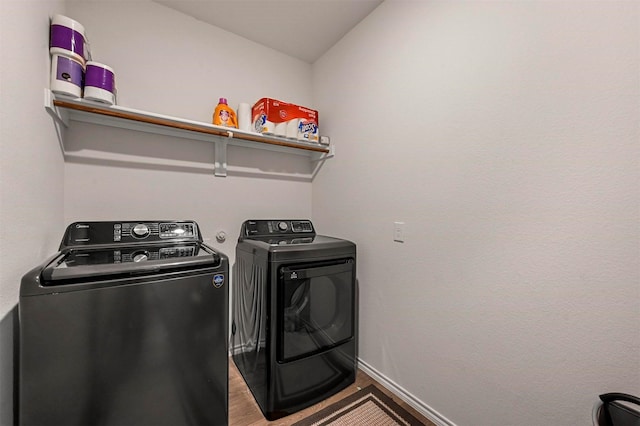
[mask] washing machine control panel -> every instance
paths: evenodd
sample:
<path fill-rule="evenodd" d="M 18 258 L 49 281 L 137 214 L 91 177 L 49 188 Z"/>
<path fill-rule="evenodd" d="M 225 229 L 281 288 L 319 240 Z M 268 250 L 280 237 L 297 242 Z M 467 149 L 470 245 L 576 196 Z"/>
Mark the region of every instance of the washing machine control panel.
<path fill-rule="evenodd" d="M 194 221 L 129 221 L 125 222 L 75 222 L 68 227 L 61 247 L 68 246 L 125 243 L 171 241 L 201 241 L 198 226 Z"/>
<path fill-rule="evenodd" d="M 129 222 L 131 223 L 114 224 L 114 243 L 130 237 L 139 240 L 150 240 L 187 239 L 193 239 L 197 237 L 197 229 L 195 223 L 191 222 L 141 222 L 143 223 Z"/>
<path fill-rule="evenodd" d="M 243 223 L 241 233 L 241 238 L 246 237 L 264 237 L 268 236 L 272 237 L 281 235 L 286 236 L 293 234 L 315 235 L 315 231 L 311 221 L 307 220 L 248 220 Z"/>

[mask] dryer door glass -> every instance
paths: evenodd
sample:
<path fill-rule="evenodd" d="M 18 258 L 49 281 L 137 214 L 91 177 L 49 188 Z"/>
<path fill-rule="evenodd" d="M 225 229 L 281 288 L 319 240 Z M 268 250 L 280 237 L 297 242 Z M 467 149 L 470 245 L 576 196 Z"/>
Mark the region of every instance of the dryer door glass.
<path fill-rule="evenodd" d="M 283 362 L 294 360 L 331 348 L 354 337 L 355 293 L 355 277 L 354 264 L 352 258 L 330 262 L 282 267 L 280 271 L 280 279 L 278 289 L 278 361 Z"/>

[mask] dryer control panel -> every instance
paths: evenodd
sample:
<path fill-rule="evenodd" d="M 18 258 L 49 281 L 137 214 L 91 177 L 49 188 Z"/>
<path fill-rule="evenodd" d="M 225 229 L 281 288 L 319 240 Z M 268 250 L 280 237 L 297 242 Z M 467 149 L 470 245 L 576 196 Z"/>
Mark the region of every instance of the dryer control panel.
<path fill-rule="evenodd" d="M 170 242 L 186 241 L 201 242 L 198 225 L 193 221 L 125 221 L 111 222 L 106 221 L 102 222 L 77 222 L 68 226 L 60 248 L 71 246 L 79 246 L 124 243 L 128 244 L 140 242 L 146 243 L 163 241 Z"/>
<path fill-rule="evenodd" d="M 288 236 L 294 234 L 301 234 L 307 236 L 315 236 L 315 230 L 310 220 L 289 220 L 279 219 L 277 220 L 248 220 L 243 223 L 240 235 L 240 239 L 245 238 L 275 236 Z"/>

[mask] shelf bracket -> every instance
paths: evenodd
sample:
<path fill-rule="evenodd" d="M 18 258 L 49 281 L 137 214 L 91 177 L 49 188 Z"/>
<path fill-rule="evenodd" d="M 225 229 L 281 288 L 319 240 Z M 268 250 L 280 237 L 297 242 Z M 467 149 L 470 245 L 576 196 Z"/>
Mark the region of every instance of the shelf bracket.
<path fill-rule="evenodd" d="M 312 180 L 316 177 L 324 163 L 326 159 L 333 158 L 335 155 L 335 147 L 332 142 L 329 146 L 329 153 L 315 153 L 311 156 L 310 161 L 313 165 Z"/>
<path fill-rule="evenodd" d="M 220 177 L 227 177 L 227 150 L 228 140 L 219 140 L 214 143 L 215 149 L 214 156 L 215 154 L 214 165 L 214 175 Z"/>
<path fill-rule="evenodd" d="M 52 91 L 46 88 L 44 90 L 44 104 L 45 108 L 50 115 L 59 123 L 67 127 L 69 126 L 69 115 L 67 111 L 60 109 L 54 105 L 54 95 Z"/>
<path fill-rule="evenodd" d="M 327 153 L 314 153 L 311 158 L 310 161 L 315 162 L 323 161 L 327 159 L 332 158 L 335 156 L 335 147 L 332 143 L 328 148 L 329 148 L 329 152 Z"/>

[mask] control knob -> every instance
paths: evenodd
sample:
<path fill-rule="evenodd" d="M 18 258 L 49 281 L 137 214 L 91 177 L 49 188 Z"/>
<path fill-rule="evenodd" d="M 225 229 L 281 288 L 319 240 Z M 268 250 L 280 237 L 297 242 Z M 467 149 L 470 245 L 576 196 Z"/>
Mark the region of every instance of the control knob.
<path fill-rule="evenodd" d="M 149 227 L 145 224 L 141 223 L 134 226 L 132 230 L 133 235 L 138 238 L 143 238 L 147 237 L 150 233 Z"/>
<path fill-rule="evenodd" d="M 288 229 L 288 225 L 287 222 L 282 221 L 278 223 L 278 226 L 279 230 L 284 231 L 286 231 Z"/>
<path fill-rule="evenodd" d="M 149 253 L 146 251 L 141 251 L 133 253 L 132 258 L 133 262 L 138 262 L 147 261 L 149 257 Z"/>

